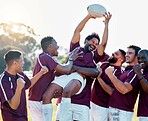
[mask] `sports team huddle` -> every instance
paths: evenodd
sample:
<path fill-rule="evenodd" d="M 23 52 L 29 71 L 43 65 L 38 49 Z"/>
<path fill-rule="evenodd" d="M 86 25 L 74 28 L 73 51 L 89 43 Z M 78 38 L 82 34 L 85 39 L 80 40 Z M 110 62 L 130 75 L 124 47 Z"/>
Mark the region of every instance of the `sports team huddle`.
<path fill-rule="evenodd" d="M 58 56 L 58 49 L 59 47 L 56 41 L 52 36 L 48 36 L 41 39 L 41 44 L 42 52 L 37 57 L 33 72 L 32 78 L 28 78 L 23 72 L 23 66 L 24 62 L 22 53 L 17 50 L 9 50 L 4 56 L 7 66 L 4 72 L 0 76 L 0 90 L 1 112 L 3 121 L 28 121 L 27 107 L 29 109 L 32 121 L 52 121 L 53 113 L 52 99 L 55 98 L 57 99 L 56 121 L 132 121 L 136 101 L 138 98 L 138 108 L 136 113 L 139 121 L 148 121 L 148 49 L 142 49 L 135 45 L 131 45 L 127 46 L 127 52 L 120 48 L 109 56 L 105 51 L 106 46 L 108 42 L 108 28 L 109 22 L 112 16 L 109 11 L 103 15 L 104 19 L 103 23 L 104 25 L 104 29 L 103 36 L 100 38 L 98 34 L 94 32 L 86 37 L 84 41 L 84 47 L 80 47 L 81 33 L 89 19 L 95 19 L 95 17 L 89 14 L 85 16 L 75 29 L 72 37 L 68 56 L 65 64 L 58 63 L 54 58 L 54 56 Z M 28 100 L 26 98 L 26 90 L 29 89 Z M 122 65 L 126 62 L 126 67 Z"/>

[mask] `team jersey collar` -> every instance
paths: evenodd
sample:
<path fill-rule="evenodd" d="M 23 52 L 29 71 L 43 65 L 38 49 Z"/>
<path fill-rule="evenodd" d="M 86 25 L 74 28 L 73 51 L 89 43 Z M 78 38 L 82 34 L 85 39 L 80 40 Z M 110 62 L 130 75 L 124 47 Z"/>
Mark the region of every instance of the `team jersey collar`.
<path fill-rule="evenodd" d="M 124 69 L 126 70 L 124 71 L 129 70 L 133 69 L 133 66 L 129 65 L 131 66 L 128 66 Z"/>
<path fill-rule="evenodd" d="M 9 73 L 6 71 L 5 70 L 4 74 L 14 79 L 18 78 L 17 77 L 17 75 L 13 75 Z"/>

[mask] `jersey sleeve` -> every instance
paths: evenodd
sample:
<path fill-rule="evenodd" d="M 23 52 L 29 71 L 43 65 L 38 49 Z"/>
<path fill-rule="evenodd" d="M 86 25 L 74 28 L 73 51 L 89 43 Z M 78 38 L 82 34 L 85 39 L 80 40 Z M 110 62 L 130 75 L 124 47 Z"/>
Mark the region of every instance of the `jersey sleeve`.
<path fill-rule="evenodd" d="M 74 50 L 75 48 L 80 47 L 80 46 L 79 42 L 78 42 L 74 44 L 71 42 L 70 45 L 70 52 Z"/>
<path fill-rule="evenodd" d="M 55 68 L 58 64 L 58 63 L 53 57 L 49 56 L 45 56 L 40 58 L 40 61 L 44 67 L 45 66 L 50 70 L 48 71 L 53 70 L 55 69 Z"/>
<path fill-rule="evenodd" d="M 128 77 L 125 82 L 127 82 L 131 84 L 133 88 L 134 87 L 139 83 L 139 81 L 137 75 L 133 72 L 135 71 L 131 71 L 128 75 Z"/>
<path fill-rule="evenodd" d="M 14 90 L 11 89 L 11 84 L 12 86 L 11 82 L 2 80 L 0 86 L 0 98 L 2 103 L 7 102 L 5 101 L 11 100 L 14 94 Z"/>
<path fill-rule="evenodd" d="M 95 62 L 98 63 L 99 62 L 103 62 L 107 61 L 107 60 L 109 57 L 109 55 L 104 52 L 102 56 L 100 56 L 97 51 L 97 49 L 94 53 L 94 57 L 93 57 Z"/>

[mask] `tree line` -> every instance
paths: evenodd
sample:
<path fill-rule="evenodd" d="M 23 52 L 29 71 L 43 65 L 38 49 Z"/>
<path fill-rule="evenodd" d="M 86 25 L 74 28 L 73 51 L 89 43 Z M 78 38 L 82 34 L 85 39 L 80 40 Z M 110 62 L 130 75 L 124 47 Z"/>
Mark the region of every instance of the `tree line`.
<path fill-rule="evenodd" d="M 25 64 L 24 65 L 24 71 L 27 71 L 32 70 L 35 63 L 36 57 L 36 51 L 41 49 L 40 44 L 38 44 L 36 39 L 37 35 L 31 27 L 26 25 L 22 23 L 16 23 L 12 22 L 10 23 L 0 23 L 0 73 L 2 73 L 6 67 L 6 64 L 3 58 L 4 54 L 9 50 L 12 49 L 16 49 L 21 51 L 22 52 L 23 52 Z M 66 59 L 66 57 L 62 56 L 60 56 L 56 59 L 62 62 L 60 63 L 64 63 Z"/>

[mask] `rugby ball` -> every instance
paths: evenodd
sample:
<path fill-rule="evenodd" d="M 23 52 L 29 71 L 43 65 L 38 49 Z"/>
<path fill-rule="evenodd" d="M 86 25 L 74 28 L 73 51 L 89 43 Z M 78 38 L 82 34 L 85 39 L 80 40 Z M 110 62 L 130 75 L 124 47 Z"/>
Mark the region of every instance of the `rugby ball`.
<path fill-rule="evenodd" d="M 91 16 L 99 18 L 104 16 L 102 15 L 105 14 L 107 11 L 105 7 L 99 4 L 92 4 L 88 6 L 87 9 L 88 12 Z"/>

